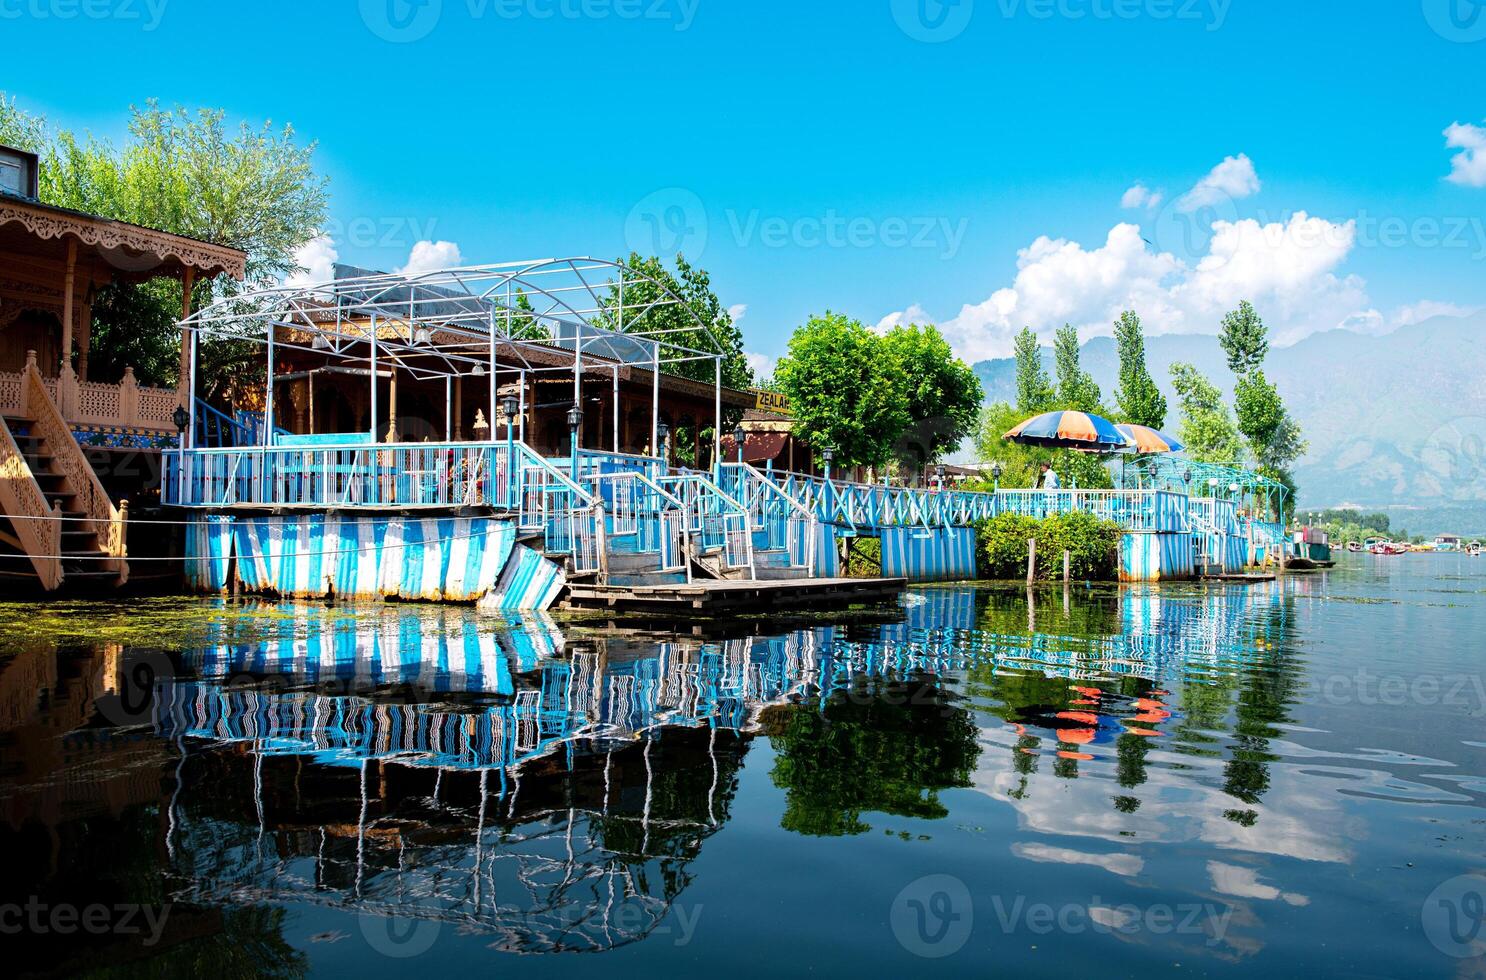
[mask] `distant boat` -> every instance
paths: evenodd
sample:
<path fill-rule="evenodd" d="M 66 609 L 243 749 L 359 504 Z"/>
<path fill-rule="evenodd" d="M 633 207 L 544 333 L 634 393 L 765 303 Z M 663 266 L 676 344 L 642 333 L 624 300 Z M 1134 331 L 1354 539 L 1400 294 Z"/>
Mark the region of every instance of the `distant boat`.
<path fill-rule="evenodd" d="M 1290 550 L 1284 561 L 1284 569 L 1299 571 L 1321 569 L 1334 567 L 1335 563 L 1332 554 L 1327 533 L 1321 528 L 1307 527 L 1293 532 Z"/>
<path fill-rule="evenodd" d="M 1466 553 L 1472 557 L 1479 557 L 1483 552 L 1483 547 L 1482 542 L 1472 540 L 1466 547 Z"/>
<path fill-rule="evenodd" d="M 1348 541 L 1345 546 L 1347 551 L 1353 553 L 1361 553 L 1364 549 L 1362 543 L 1355 541 Z"/>

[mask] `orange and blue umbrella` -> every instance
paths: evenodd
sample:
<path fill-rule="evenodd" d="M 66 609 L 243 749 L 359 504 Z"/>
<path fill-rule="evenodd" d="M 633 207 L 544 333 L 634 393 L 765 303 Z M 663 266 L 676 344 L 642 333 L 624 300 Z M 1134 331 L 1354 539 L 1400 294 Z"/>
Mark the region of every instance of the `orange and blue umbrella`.
<path fill-rule="evenodd" d="M 1157 429 L 1135 424 L 1123 423 L 1115 427 L 1130 443 L 1132 451 L 1139 454 L 1173 453 L 1182 451 L 1185 447 L 1179 440 Z"/>
<path fill-rule="evenodd" d="M 1004 434 L 1003 438 L 1020 444 L 1048 448 L 1063 448 L 1094 452 L 1113 452 L 1130 447 L 1129 442 L 1113 423 L 1099 416 L 1079 411 L 1055 411 L 1028 419 Z"/>

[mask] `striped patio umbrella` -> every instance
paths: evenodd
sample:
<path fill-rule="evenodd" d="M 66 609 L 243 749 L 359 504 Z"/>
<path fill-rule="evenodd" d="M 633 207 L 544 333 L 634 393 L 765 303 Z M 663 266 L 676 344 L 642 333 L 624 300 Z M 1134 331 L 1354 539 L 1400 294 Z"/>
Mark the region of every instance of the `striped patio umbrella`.
<path fill-rule="evenodd" d="M 1093 452 L 1114 452 L 1127 448 L 1129 443 L 1125 436 L 1109 421 L 1099 416 L 1077 411 L 1058 411 L 1040 415 L 1025 421 L 1006 433 L 1003 438 L 1019 444 L 1048 448 L 1063 448 Z"/>
<path fill-rule="evenodd" d="M 1184 444 L 1175 438 L 1159 430 L 1137 424 L 1123 423 L 1116 425 L 1116 429 L 1127 439 L 1131 446 L 1130 450 L 1138 454 L 1155 454 L 1180 452 L 1185 448 Z"/>

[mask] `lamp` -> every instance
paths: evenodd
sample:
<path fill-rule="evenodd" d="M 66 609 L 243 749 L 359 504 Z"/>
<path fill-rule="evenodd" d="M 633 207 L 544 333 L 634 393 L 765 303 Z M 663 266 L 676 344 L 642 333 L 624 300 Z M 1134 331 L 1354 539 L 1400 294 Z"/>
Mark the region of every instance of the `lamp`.
<path fill-rule="evenodd" d="M 943 491 L 945 484 L 946 467 L 942 464 L 936 465 L 936 473 L 939 490 Z"/>
<path fill-rule="evenodd" d="M 426 345 L 431 342 L 431 334 L 428 328 L 420 326 L 414 333 L 414 343 Z"/>
<path fill-rule="evenodd" d="M 1004 471 L 999 461 L 993 461 L 991 469 L 991 473 L 993 477 L 993 490 L 999 493 L 999 481 Z"/>
<path fill-rule="evenodd" d="M 318 331 L 313 335 L 311 346 L 314 351 L 327 351 L 331 349 L 332 345 L 328 337 L 324 334 Z"/>
<path fill-rule="evenodd" d="M 511 420 L 515 418 L 519 410 L 519 400 L 515 395 L 507 394 L 501 398 L 500 404 L 503 413 L 509 422 Z"/>
<path fill-rule="evenodd" d="M 179 432 L 183 434 L 191 420 L 191 416 L 187 409 L 182 405 L 178 405 L 172 413 L 172 420 Z"/>
<path fill-rule="evenodd" d="M 668 471 L 669 465 L 669 450 L 668 441 L 670 433 L 670 426 L 663 422 L 657 422 L 655 431 L 658 444 L 654 451 L 662 462 L 663 470 Z"/>
<path fill-rule="evenodd" d="M 570 430 L 571 444 L 571 476 L 576 480 L 579 474 L 579 449 L 580 435 L 584 414 L 580 404 L 575 402 L 567 413 L 567 422 Z"/>
<path fill-rule="evenodd" d="M 486 376 L 486 372 L 483 364 L 477 362 L 470 373 L 471 377 L 481 378 Z"/>
<path fill-rule="evenodd" d="M 746 432 L 739 423 L 733 430 L 732 434 L 738 454 L 738 462 L 741 464 L 744 460 L 744 449 L 747 437 Z"/>

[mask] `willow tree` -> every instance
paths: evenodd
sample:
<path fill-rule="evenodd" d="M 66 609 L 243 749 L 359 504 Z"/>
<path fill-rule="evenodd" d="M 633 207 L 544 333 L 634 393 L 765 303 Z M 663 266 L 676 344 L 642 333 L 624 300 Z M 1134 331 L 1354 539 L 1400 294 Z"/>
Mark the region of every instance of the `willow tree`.
<path fill-rule="evenodd" d="M 315 143 L 300 145 L 291 126 L 229 127 L 223 110 L 164 109 L 154 101 L 130 109 L 126 141 L 118 147 L 107 141 L 51 128 L 0 94 L 0 136 L 40 155 L 39 192 L 42 202 L 239 249 L 247 253 L 247 287 L 272 284 L 298 269 L 294 253 L 316 235 L 326 218 L 326 181 L 314 168 Z M 134 358 L 140 383 L 174 386 L 179 362 L 160 352 L 175 349 L 177 336 L 174 325 L 182 305 L 181 284 L 163 279 L 136 285 L 118 282 L 104 288 L 93 304 L 92 363 L 105 374 L 111 366 L 117 374 Z M 196 284 L 195 305 L 245 288 L 227 276 Z M 257 358 L 245 357 L 240 362 L 227 358 L 224 378 L 239 382 L 254 371 Z"/>

